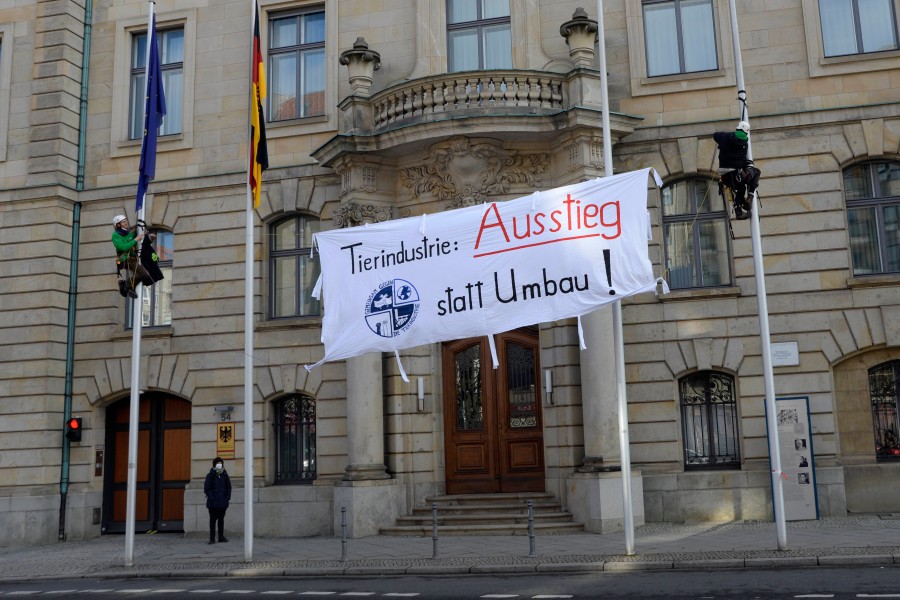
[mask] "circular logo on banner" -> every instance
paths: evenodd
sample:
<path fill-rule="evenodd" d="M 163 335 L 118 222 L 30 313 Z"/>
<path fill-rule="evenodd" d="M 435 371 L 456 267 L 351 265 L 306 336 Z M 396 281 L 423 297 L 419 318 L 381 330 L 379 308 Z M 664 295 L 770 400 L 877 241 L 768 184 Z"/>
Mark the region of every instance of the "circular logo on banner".
<path fill-rule="evenodd" d="M 387 338 L 396 337 L 408 329 L 414 321 L 419 311 L 419 298 L 417 290 L 410 282 L 400 279 L 395 279 L 383 283 L 371 293 L 366 303 L 365 316 L 368 327 L 377 335 Z"/>

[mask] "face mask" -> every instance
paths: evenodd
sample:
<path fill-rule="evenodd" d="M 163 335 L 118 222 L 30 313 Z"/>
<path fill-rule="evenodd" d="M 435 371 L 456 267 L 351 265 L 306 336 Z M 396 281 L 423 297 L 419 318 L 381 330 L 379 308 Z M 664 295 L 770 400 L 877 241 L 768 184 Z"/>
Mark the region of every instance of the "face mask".
<path fill-rule="evenodd" d="M 223 470 L 223 464 L 220 463 L 215 465 L 215 469 L 216 471 L 221 473 Z"/>

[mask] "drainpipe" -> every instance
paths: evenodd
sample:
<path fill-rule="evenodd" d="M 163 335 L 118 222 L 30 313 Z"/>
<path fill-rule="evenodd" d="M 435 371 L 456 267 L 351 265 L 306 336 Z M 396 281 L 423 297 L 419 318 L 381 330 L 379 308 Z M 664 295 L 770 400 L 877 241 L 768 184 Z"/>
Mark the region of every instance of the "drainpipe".
<path fill-rule="evenodd" d="M 64 404 L 63 424 L 67 422 L 71 415 L 72 401 L 75 326 L 77 292 L 78 259 L 79 253 L 81 201 L 76 201 L 73 208 L 73 218 L 71 243 L 67 319 Z M 79 136 L 77 162 L 76 194 L 84 189 L 87 107 L 89 72 L 92 12 L 92 0 L 86 0 L 85 5 L 79 121 Z M 66 541 L 66 509 L 70 464 L 70 442 L 63 434 L 62 439 L 62 454 L 60 484 L 60 503 L 58 541 Z"/>

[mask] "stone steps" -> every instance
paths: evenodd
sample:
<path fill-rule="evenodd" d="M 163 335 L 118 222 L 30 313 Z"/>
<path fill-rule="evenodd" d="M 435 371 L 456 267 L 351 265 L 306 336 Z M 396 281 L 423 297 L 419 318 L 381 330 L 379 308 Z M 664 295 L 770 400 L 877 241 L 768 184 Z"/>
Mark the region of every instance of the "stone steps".
<path fill-rule="evenodd" d="M 432 503 L 437 507 L 438 535 L 456 536 L 475 535 L 528 535 L 528 500 L 532 501 L 535 534 L 566 533 L 575 533 L 583 531 L 583 524 L 574 522 L 571 513 L 562 509 L 558 500 L 550 493 L 510 493 L 506 494 L 467 494 L 434 496 L 425 499 L 425 504 L 415 507 L 411 515 L 399 517 L 395 526 L 381 528 L 382 535 L 407 536 L 432 536 Z"/>

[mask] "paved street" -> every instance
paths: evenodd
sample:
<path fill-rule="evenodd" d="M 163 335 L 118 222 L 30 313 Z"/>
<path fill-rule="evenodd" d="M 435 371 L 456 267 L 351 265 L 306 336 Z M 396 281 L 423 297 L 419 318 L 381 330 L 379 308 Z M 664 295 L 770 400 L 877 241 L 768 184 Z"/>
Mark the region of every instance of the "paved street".
<path fill-rule="evenodd" d="M 347 541 L 346 558 L 343 562 L 341 538 L 258 538 L 254 541 L 253 562 L 244 562 L 244 543 L 236 533 L 227 533 L 231 542 L 209 545 L 205 536 L 187 537 L 172 534 L 138 535 L 135 539 L 134 566 L 125 567 L 125 536 L 107 536 L 83 542 L 67 542 L 33 547 L 0 549 L 0 582 L 52 577 L 164 577 L 328 575 L 421 574 L 617 571 L 646 569 L 743 568 L 796 567 L 838 565 L 900 565 L 900 517 L 869 515 L 788 523 L 788 550 L 778 551 L 775 523 L 741 522 L 722 524 L 651 524 L 635 529 L 635 556 L 626 556 L 623 533 L 601 534 L 549 535 L 535 537 L 535 556 L 531 556 L 528 536 L 480 537 L 445 537 L 438 540 L 437 558 L 433 558 L 433 539 L 377 536 Z"/>

